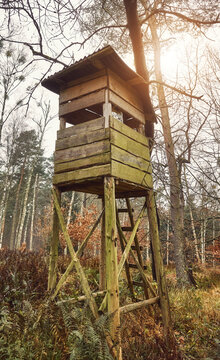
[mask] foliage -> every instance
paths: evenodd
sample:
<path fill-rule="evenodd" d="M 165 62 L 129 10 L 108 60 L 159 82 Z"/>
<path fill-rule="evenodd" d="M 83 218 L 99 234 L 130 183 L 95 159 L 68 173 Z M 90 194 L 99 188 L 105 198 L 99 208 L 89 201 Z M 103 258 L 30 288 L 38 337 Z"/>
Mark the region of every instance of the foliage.
<path fill-rule="evenodd" d="M 112 360 L 112 356 L 110 355 L 108 346 L 105 339 L 105 332 L 108 331 L 109 323 L 108 316 L 103 315 L 97 320 L 95 322 L 88 307 L 80 308 L 75 307 L 71 310 L 69 305 L 67 306 L 61 305 L 63 315 L 64 323 L 66 327 L 68 334 L 68 341 L 70 352 L 70 360 Z"/>
<path fill-rule="evenodd" d="M 57 303 L 49 301 L 47 291 L 47 257 L 43 252 L 33 253 L 26 250 L 12 251 L 4 249 L 0 251 L 0 359 L 5 360 L 54 359 L 59 360 L 76 359 L 111 359 L 103 335 L 108 328 L 108 317 L 102 315 L 98 321 L 94 321 L 87 306 L 77 307 L 70 301 Z M 219 297 L 220 271 L 216 268 L 195 267 L 196 280 L 199 287 L 194 290 L 180 291 L 176 286 L 174 271 L 171 265 L 168 270 L 171 310 L 174 325 L 175 337 L 168 346 L 163 335 L 163 330 L 160 324 L 160 310 L 154 306 L 154 317 L 145 309 L 125 314 L 121 318 L 123 360 L 161 360 L 200 359 L 208 357 L 218 360 L 218 342 L 220 323 L 220 306 Z M 80 285 L 79 281 L 73 272 L 62 292 L 62 298 L 67 299 L 80 294 Z M 62 273 L 70 260 L 67 256 L 59 256 L 58 270 Z M 94 279 L 98 270 L 88 268 L 87 271 L 95 285 Z M 121 291 L 126 294 L 127 285 L 121 281 Z M 122 303 L 128 300 L 128 296 L 121 296 Z"/>

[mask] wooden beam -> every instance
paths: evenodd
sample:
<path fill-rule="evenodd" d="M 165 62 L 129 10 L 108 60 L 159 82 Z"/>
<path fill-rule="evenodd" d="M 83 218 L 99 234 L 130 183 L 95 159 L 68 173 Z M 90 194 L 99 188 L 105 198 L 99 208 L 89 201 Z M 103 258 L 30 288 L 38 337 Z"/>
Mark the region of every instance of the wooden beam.
<path fill-rule="evenodd" d="M 57 279 L 57 266 L 58 256 L 59 236 L 59 225 L 57 213 L 54 204 L 53 211 L 53 217 L 52 234 L 50 246 L 49 270 L 48 277 L 48 290 L 51 291 L 55 288 Z M 61 200 L 61 193 L 58 187 L 54 187 L 54 193 L 56 193 L 57 201 L 60 206 Z"/>
<path fill-rule="evenodd" d="M 79 248 L 76 253 L 76 255 L 79 259 L 81 257 L 86 246 L 89 240 L 99 223 L 103 215 L 104 209 L 103 209 L 101 213 L 91 229 L 81 244 Z M 66 270 L 60 279 L 52 296 L 52 300 L 55 298 L 63 285 L 72 269 L 74 266 L 74 260 L 72 259 Z"/>
<path fill-rule="evenodd" d="M 99 289 L 101 290 L 105 290 L 106 288 L 106 251 L 105 232 L 105 214 L 103 214 L 101 226 L 101 240 L 100 247 L 99 266 Z M 102 204 L 104 210 L 104 199 L 102 196 Z"/>
<path fill-rule="evenodd" d="M 62 300 L 56 302 L 57 306 L 58 305 L 65 303 L 73 302 L 74 303 L 87 300 L 86 296 L 82 295 L 82 296 L 77 297 L 79 298 L 74 298 Z M 106 290 L 102 291 L 98 291 L 94 293 L 92 293 L 92 296 L 95 298 L 99 296 L 101 296 L 105 294 L 106 292 Z"/>
<path fill-rule="evenodd" d="M 57 197 L 56 193 L 54 189 L 52 189 L 53 196 L 54 202 L 55 207 L 59 221 L 60 226 L 63 232 L 64 237 L 66 241 L 68 248 L 78 275 L 79 276 L 82 289 L 86 297 L 91 311 L 94 317 L 97 319 L 99 315 L 98 316 L 98 311 L 95 300 L 92 296 L 92 293 L 89 286 L 86 276 L 78 258 L 75 252 L 71 241 L 68 232 L 66 228 L 61 210 Z"/>
<path fill-rule="evenodd" d="M 159 233 L 157 217 L 155 200 L 153 190 L 149 190 L 146 197 L 148 217 L 149 219 L 149 224 L 152 241 L 153 252 L 155 265 L 156 275 L 158 286 L 158 291 L 160 299 L 160 305 L 162 314 L 162 318 L 165 332 L 165 335 L 168 335 L 171 329 L 171 320 L 169 302 L 168 294 L 167 290 L 166 281 L 161 252 L 161 246 L 159 237 Z"/>
<path fill-rule="evenodd" d="M 130 253 L 132 256 L 142 277 L 143 280 L 146 285 L 147 288 L 148 286 L 153 296 L 156 296 L 156 294 L 150 283 L 150 282 L 145 274 L 143 269 L 135 255 L 131 247 L 130 249 Z M 119 236 L 121 236 L 126 245 L 128 243 L 124 235 L 119 222 L 117 222 Z"/>
<path fill-rule="evenodd" d="M 107 297 L 108 313 L 111 314 L 110 321 L 110 332 L 117 354 L 117 359 L 120 360 L 122 359 L 122 355 L 120 343 L 120 334 L 119 330 L 120 326 L 119 301 L 118 269 L 117 258 L 117 245 L 116 222 L 115 195 L 115 183 L 113 177 L 104 177 L 104 190 L 105 212 L 105 228 L 106 250 L 106 269 L 107 291 Z"/>
<path fill-rule="evenodd" d="M 120 307 L 119 312 L 120 310 L 120 314 L 124 314 L 129 312 L 132 311 L 139 309 L 145 306 L 153 304 L 158 302 L 160 298 L 157 296 L 158 297 L 151 298 L 143 301 L 139 301 L 139 302 L 126 305 L 122 307 Z"/>
<path fill-rule="evenodd" d="M 145 203 L 139 215 L 135 224 L 129 240 L 128 241 L 125 250 L 122 255 L 118 268 L 118 276 L 120 276 L 120 274 L 123 268 L 125 261 L 127 258 L 131 249 L 131 247 L 139 225 L 142 218 L 144 214 L 144 212 L 146 208 L 146 203 Z"/>

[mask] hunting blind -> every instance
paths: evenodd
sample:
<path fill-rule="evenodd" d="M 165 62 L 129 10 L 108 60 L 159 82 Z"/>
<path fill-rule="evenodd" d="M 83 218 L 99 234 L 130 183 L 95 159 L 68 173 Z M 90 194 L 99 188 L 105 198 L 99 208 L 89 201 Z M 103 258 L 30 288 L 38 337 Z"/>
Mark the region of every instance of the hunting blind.
<path fill-rule="evenodd" d="M 120 314 L 133 310 L 145 305 L 156 303 L 160 304 L 164 326 L 168 331 L 170 320 L 168 299 L 163 269 L 155 204 L 153 193 L 153 185 L 149 143 L 151 139 L 144 134 L 151 134 L 152 121 L 146 105 L 146 81 L 126 65 L 111 47 L 107 47 L 79 61 L 46 79 L 42 82 L 43 86 L 59 95 L 59 106 L 60 128 L 57 134 L 53 183 L 54 205 L 53 234 L 51 245 L 48 287 L 55 297 L 74 265 L 80 278 L 83 292 L 93 314 L 96 318 L 100 315 L 94 297 L 103 295 L 102 305 L 99 310 L 106 311 L 111 314 L 110 337 L 106 335 L 107 341 L 115 358 L 122 359 L 120 344 Z M 77 191 L 87 193 L 96 194 L 103 199 L 103 211 L 79 249 L 75 253 L 64 223 L 60 209 L 61 193 L 67 191 Z M 93 231 L 102 217 L 103 220 L 100 257 L 100 292 L 92 293 L 79 259 Z M 146 209 L 147 210 L 151 236 L 158 289 L 156 293 L 146 275 L 137 235 L 138 227 Z M 72 260 L 67 269 L 56 285 L 59 235 L 60 226 L 64 234 Z M 124 267 L 133 303 L 120 307 L 120 300 L 118 282 L 119 275 Z M 137 219 L 134 218 L 129 198 L 131 198 L 144 197 L 146 201 Z M 138 302 L 135 297 L 134 286 L 143 286 L 146 300 Z M 130 226 L 122 227 L 120 220 L 120 212 L 127 212 L 130 222 Z M 135 267 L 140 273 L 142 282 L 137 284 L 133 281 L 131 271 Z M 116 198 L 124 198 L 126 206 L 122 209 L 117 208 Z M 122 256 L 118 264 L 117 255 L 117 240 L 121 246 Z M 130 231 L 130 237 L 127 241 L 124 233 Z M 128 256 L 133 257 L 133 263 L 129 265 Z"/>

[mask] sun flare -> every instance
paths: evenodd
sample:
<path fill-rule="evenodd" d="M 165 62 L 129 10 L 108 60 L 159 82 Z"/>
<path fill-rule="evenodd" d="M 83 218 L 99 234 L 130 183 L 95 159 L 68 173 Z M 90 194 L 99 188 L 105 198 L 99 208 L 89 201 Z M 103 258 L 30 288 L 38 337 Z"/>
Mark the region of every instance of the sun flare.
<path fill-rule="evenodd" d="M 179 55 L 178 50 L 179 49 L 171 48 L 164 51 L 161 56 L 161 70 L 163 75 L 167 77 L 175 77 L 178 70 L 179 70 L 180 58 L 179 59 L 180 53 Z"/>

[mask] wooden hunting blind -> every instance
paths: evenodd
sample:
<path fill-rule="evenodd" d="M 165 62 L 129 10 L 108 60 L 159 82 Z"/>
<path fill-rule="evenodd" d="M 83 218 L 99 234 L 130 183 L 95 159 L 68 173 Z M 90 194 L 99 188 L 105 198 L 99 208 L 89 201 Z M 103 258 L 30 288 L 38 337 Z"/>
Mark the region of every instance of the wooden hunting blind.
<path fill-rule="evenodd" d="M 100 275 L 102 283 L 101 288 L 107 292 L 102 308 L 106 305 L 109 313 L 114 313 L 111 328 L 111 333 L 113 342 L 119 337 L 117 329 L 120 323 L 119 312 L 124 313 L 119 307 L 119 297 L 118 278 L 123 266 L 125 266 L 129 289 L 134 298 L 134 291 L 128 261 L 128 254 L 132 252 L 135 260 L 135 266 L 141 273 L 146 301 L 156 302 L 159 298 L 164 322 L 167 328 L 169 320 L 168 301 L 164 280 L 155 206 L 153 194 L 152 172 L 150 158 L 149 139 L 145 135 L 153 120 L 147 107 L 146 86 L 144 79 L 137 74 L 126 65 L 111 47 L 107 47 L 79 61 L 46 79 L 42 82 L 43 86 L 59 95 L 59 106 L 60 128 L 57 134 L 53 183 L 54 187 L 55 207 L 49 278 L 49 289 L 55 288 L 58 240 L 59 234 L 59 221 L 64 233 L 74 263 L 81 279 L 83 290 L 94 315 L 98 316 L 94 298 L 89 289 L 78 258 L 71 245 L 59 209 L 60 198 L 62 191 L 79 191 L 98 195 L 103 198 L 104 218 L 104 235 L 101 241 Z M 147 206 L 158 284 L 158 298 L 144 273 L 144 267 L 136 232 L 142 216 Z M 133 217 L 129 197 L 146 197 L 146 202 L 136 222 Z M 120 212 L 127 211 L 131 222 L 130 228 L 123 229 L 120 223 Z M 116 228 L 117 228 L 123 255 L 119 264 L 117 263 Z M 126 209 L 117 209 L 115 198 L 126 198 Z M 116 358 L 121 360 L 120 346 L 116 345 Z M 131 235 L 128 242 L 124 236 L 123 230 L 130 231 Z M 134 240 L 135 253 L 131 246 Z"/>

